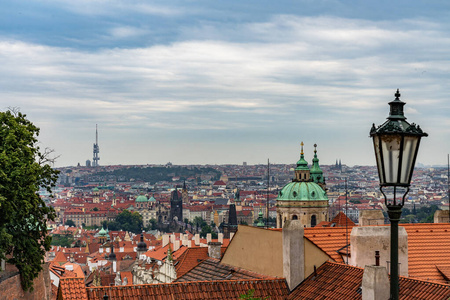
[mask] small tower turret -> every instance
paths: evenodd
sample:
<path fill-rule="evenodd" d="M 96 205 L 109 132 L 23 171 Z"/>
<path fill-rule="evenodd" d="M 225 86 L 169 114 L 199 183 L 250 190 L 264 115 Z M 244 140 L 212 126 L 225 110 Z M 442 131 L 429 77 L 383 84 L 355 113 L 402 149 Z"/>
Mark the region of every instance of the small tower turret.
<path fill-rule="evenodd" d="M 310 181 L 310 170 L 308 166 L 308 164 L 304 158 L 304 153 L 303 148 L 304 144 L 305 143 L 301 142 L 301 149 L 300 158 L 298 162 L 297 161 L 297 166 L 295 170 L 295 178 L 292 180 L 297 182 L 306 181 Z"/>
<path fill-rule="evenodd" d="M 324 189 L 325 189 L 325 182 L 323 174 L 323 172 L 320 167 L 319 164 L 319 160 L 317 156 L 317 144 L 314 144 L 314 154 L 313 163 L 310 172 L 312 181 L 318 184 Z"/>
<path fill-rule="evenodd" d="M 148 251 L 146 243 L 144 242 L 144 238 L 143 233 L 142 231 L 140 238 L 140 242 L 138 243 L 136 251 L 137 251 L 137 259 L 139 259 L 141 255 Z"/>

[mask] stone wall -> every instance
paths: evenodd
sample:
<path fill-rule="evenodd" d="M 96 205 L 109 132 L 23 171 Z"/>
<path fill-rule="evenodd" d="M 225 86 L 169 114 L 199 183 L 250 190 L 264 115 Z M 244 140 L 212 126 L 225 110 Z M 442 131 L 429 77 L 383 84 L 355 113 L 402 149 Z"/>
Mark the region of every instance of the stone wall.
<path fill-rule="evenodd" d="M 10 266 L 7 266 L 7 271 L 3 271 L 10 273 L 6 276 L 2 277 L 0 284 L 0 300 L 23 300 L 51 300 L 51 285 L 49 273 L 49 269 L 48 264 L 43 264 L 43 270 L 40 272 L 38 277 L 34 279 L 33 284 L 34 290 L 31 292 L 24 292 L 21 286 L 20 277 L 17 271 L 15 273 Z"/>

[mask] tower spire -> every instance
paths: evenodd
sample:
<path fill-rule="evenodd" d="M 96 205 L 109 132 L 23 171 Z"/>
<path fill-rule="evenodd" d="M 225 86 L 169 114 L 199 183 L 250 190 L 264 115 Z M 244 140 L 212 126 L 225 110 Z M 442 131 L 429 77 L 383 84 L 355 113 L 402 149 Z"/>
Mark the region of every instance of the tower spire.
<path fill-rule="evenodd" d="M 301 142 L 301 147 L 300 158 L 297 162 L 297 166 L 295 170 L 295 176 L 294 181 L 309 181 L 310 179 L 310 171 L 308 165 L 308 164 L 304 158 L 304 153 L 303 148 L 304 144 L 305 143 Z"/>
<path fill-rule="evenodd" d="M 93 165 L 94 167 L 98 167 L 99 165 L 98 161 L 100 160 L 99 155 L 98 137 L 98 127 L 96 123 L 96 140 L 93 146 Z"/>
<path fill-rule="evenodd" d="M 323 172 L 320 167 L 319 164 L 319 160 L 317 156 L 317 144 L 314 144 L 314 157 L 312 161 L 312 166 L 310 172 L 312 180 L 316 183 L 320 184 L 324 184 Z"/>

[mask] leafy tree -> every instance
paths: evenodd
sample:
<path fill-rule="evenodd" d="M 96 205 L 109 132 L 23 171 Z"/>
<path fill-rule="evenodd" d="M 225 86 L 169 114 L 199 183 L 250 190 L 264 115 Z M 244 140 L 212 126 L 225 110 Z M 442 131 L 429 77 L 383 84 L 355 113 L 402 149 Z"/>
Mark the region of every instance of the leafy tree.
<path fill-rule="evenodd" d="M 110 231 L 111 230 L 120 230 L 129 231 L 137 234 L 141 232 L 143 227 L 143 219 L 141 215 L 137 212 L 132 212 L 125 210 L 117 215 L 114 222 L 108 222 L 104 221 L 103 226 L 104 228 L 108 227 Z"/>
<path fill-rule="evenodd" d="M 0 112 L 0 259 L 6 259 L 7 262 L 16 266 L 20 273 L 23 290 L 32 290 L 32 281 L 41 271 L 45 253 L 50 249 L 51 236 L 47 235 L 46 219 L 54 220 L 55 214 L 51 207 L 47 207 L 38 194 L 40 188 L 44 188 L 50 193 L 56 182 L 58 172 L 49 165 L 52 161 L 49 157 L 52 151 L 47 149 L 41 150 L 38 143 L 39 128 L 32 124 L 23 113 L 9 110 L 5 112 Z"/>
<path fill-rule="evenodd" d="M 253 289 L 251 289 L 245 294 L 240 295 L 239 299 L 246 300 L 265 300 L 270 298 L 268 297 L 262 298 L 258 297 L 254 297 L 254 294 L 255 290 Z"/>
<path fill-rule="evenodd" d="M 55 234 L 52 236 L 51 245 L 67 247 L 71 247 L 72 243 L 74 242 L 74 238 L 70 235 L 60 234 Z"/>
<path fill-rule="evenodd" d="M 99 210 L 96 206 L 95 208 L 94 206 L 93 211 L 98 211 Z"/>
<path fill-rule="evenodd" d="M 66 225 L 70 227 L 76 227 L 76 225 L 74 221 L 69 219 L 70 220 L 66 220 L 65 225 Z"/>

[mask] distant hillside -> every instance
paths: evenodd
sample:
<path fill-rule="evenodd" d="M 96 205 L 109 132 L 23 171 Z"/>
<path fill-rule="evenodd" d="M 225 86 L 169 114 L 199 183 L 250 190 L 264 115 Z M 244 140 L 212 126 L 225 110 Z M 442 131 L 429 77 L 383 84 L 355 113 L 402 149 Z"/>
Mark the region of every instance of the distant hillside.
<path fill-rule="evenodd" d="M 170 167 L 135 167 L 123 168 L 108 172 L 106 171 L 98 172 L 90 176 L 93 177 L 99 181 L 105 181 L 106 178 L 108 181 L 127 182 L 133 181 L 138 182 L 148 182 L 153 184 L 159 181 L 172 181 L 172 177 L 180 177 L 180 181 L 190 177 L 201 178 L 216 180 L 220 178 L 221 173 L 213 168 L 207 167 L 190 167 L 172 166 Z"/>

